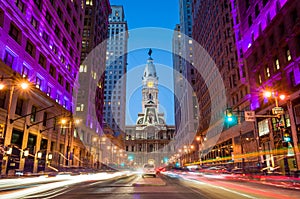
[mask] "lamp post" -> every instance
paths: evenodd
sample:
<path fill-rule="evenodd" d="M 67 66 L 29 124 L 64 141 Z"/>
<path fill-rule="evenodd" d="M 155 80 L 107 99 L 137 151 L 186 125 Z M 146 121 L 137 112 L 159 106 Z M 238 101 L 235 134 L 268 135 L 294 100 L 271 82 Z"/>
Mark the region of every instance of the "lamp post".
<path fill-rule="evenodd" d="M 299 171 L 300 167 L 300 156 L 298 145 L 298 140 L 296 127 L 293 110 L 291 100 L 287 100 L 287 106 L 288 112 L 290 119 L 290 124 L 292 133 L 292 137 L 294 144 L 293 148 L 295 156 L 295 160 L 297 164 L 297 168 Z M 285 100 L 286 96 L 284 94 L 280 94 L 277 92 L 266 91 L 265 90 L 264 95 L 266 98 L 270 98 L 271 97 L 275 99 L 275 103 L 276 109 L 272 109 L 274 115 L 275 113 L 281 115 L 284 114 L 283 111 L 284 110 L 280 107 L 279 106 L 278 98 L 281 100 Z M 289 175 L 290 173 L 290 169 L 289 167 L 287 155 L 284 155 L 284 165 L 285 173 Z M 280 131 L 281 134 L 282 135 L 282 129 L 280 129 L 281 133 Z M 283 140 L 283 136 L 282 136 L 281 136 L 281 140 Z M 276 111 L 279 111 L 279 113 L 276 113 Z"/>
<path fill-rule="evenodd" d="M 0 135 L 0 146 L 1 144 L 4 149 L 7 144 L 8 140 L 6 139 L 8 132 L 8 125 L 10 120 L 12 103 L 13 97 L 15 90 L 15 89 L 20 87 L 22 90 L 26 90 L 29 86 L 29 85 L 28 81 L 21 78 L 18 80 L 15 73 L 13 76 L 5 77 L 2 76 L 0 79 L 0 90 L 4 90 L 8 86 L 9 94 L 7 108 L 7 112 L 6 114 L 4 127 L 2 135 Z M 3 170 L 0 172 L 7 174 L 7 167 L 8 159 L 6 159 L 5 160 L 3 156 L 0 158 L 4 159 L 4 165 Z M 7 86 L 7 83 L 2 80 L 7 80 L 10 82 Z"/>
<path fill-rule="evenodd" d="M 66 165 L 69 166 L 73 164 L 72 159 L 73 161 L 73 140 L 75 125 L 79 124 L 80 122 L 80 120 L 78 119 L 74 119 L 73 114 L 67 117 L 71 117 L 70 118 L 69 120 L 65 118 L 61 119 L 62 128 L 66 128 L 69 130 L 65 132 L 65 136 L 66 152 Z"/>
<path fill-rule="evenodd" d="M 4 79 L 8 79 L 14 82 L 9 86 L 9 95 L 7 109 L 7 113 L 6 115 L 4 129 L 3 134 L 1 138 L 3 139 L 3 143 L 5 146 L 5 138 L 7 133 L 9 120 L 10 120 L 11 109 L 13 96 L 15 88 L 16 85 L 14 84 L 16 83 L 15 76 L 11 76 L 13 77 L 2 77 L 1 79 L 0 86 L 0 90 L 1 90 L 5 89 L 6 85 L 1 81 Z M 24 90 L 26 90 L 29 86 L 29 84 L 27 82 L 23 81 L 24 82 L 19 82 L 18 86 Z"/>

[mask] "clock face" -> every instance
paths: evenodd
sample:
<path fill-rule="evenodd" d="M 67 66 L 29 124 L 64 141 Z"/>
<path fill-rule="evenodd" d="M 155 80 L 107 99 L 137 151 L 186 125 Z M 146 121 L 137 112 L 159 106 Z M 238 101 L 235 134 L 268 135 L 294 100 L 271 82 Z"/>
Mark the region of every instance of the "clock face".
<path fill-rule="evenodd" d="M 152 88 L 154 84 L 152 81 L 149 81 L 147 84 L 148 87 Z"/>

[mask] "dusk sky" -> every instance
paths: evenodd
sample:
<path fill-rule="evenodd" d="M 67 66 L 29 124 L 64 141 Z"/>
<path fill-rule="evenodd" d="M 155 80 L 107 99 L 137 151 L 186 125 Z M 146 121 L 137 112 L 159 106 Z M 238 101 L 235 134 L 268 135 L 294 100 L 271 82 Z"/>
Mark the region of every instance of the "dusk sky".
<path fill-rule="evenodd" d="M 168 49 L 172 49 L 172 32 L 179 20 L 178 0 L 154 0 L 150 1 L 130 0 L 110 0 L 111 5 L 123 5 L 125 14 L 125 18 L 127 21 L 129 29 L 129 39 L 128 41 L 129 49 L 133 49 L 137 42 L 144 42 L 145 45 L 135 50 L 129 50 L 127 74 L 127 99 L 126 124 L 134 124 L 137 118 L 137 114 L 142 111 L 141 96 L 141 89 L 143 69 L 144 69 L 148 56 L 147 52 L 151 46 L 146 43 L 162 42 L 168 45 Z M 156 66 L 158 76 L 160 85 L 159 88 L 159 95 L 160 111 L 165 113 L 165 116 L 167 124 L 174 124 L 174 105 L 172 63 L 172 55 L 170 51 L 166 51 L 159 49 L 152 49 L 153 51 L 152 57 Z M 150 27 L 161 28 L 165 28 L 168 35 L 164 37 L 159 34 L 155 35 L 143 34 L 143 31 L 135 31 L 138 29 Z"/>

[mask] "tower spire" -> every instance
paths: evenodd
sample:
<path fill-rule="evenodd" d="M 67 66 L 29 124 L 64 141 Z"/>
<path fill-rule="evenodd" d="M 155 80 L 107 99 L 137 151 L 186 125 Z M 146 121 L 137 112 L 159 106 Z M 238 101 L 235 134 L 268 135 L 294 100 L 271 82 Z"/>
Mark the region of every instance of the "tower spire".
<path fill-rule="evenodd" d="M 152 53 L 152 49 L 150 47 L 148 54 L 151 58 Z"/>

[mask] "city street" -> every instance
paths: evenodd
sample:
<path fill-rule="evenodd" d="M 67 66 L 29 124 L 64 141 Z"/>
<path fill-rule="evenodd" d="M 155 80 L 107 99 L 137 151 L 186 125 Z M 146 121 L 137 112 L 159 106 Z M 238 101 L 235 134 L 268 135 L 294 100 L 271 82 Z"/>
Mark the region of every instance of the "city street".
<path fill-rule="evenodd" d="M 283 188 L 267 185 L 260 183 L 256 183 L 238 180 L 237 181 L 227 180 L 220 175 L 212 176 L 186 175 L 180 175 L 170 172 L 165 173 L 160 175 L 156 178 L 148 177 L 142 178 L 139 174 L 133 173 L 116 172 L 115 174 L 109 174 L 105 180 L 104 175 L 98 174 L 89 175 L 52 177 L 40 179 L 40 181 L 34 180 L 34 182 L 22 185 L 16 184 L 7 188 L 1 183 L 1 198 L 115 198 L 138 198 L 142 199 L 151 198 L 178 198 L 182 199 L 199 198 L 220 198 L 224 199 L 262 198 L 299 198 L 299 190 Z"/>

